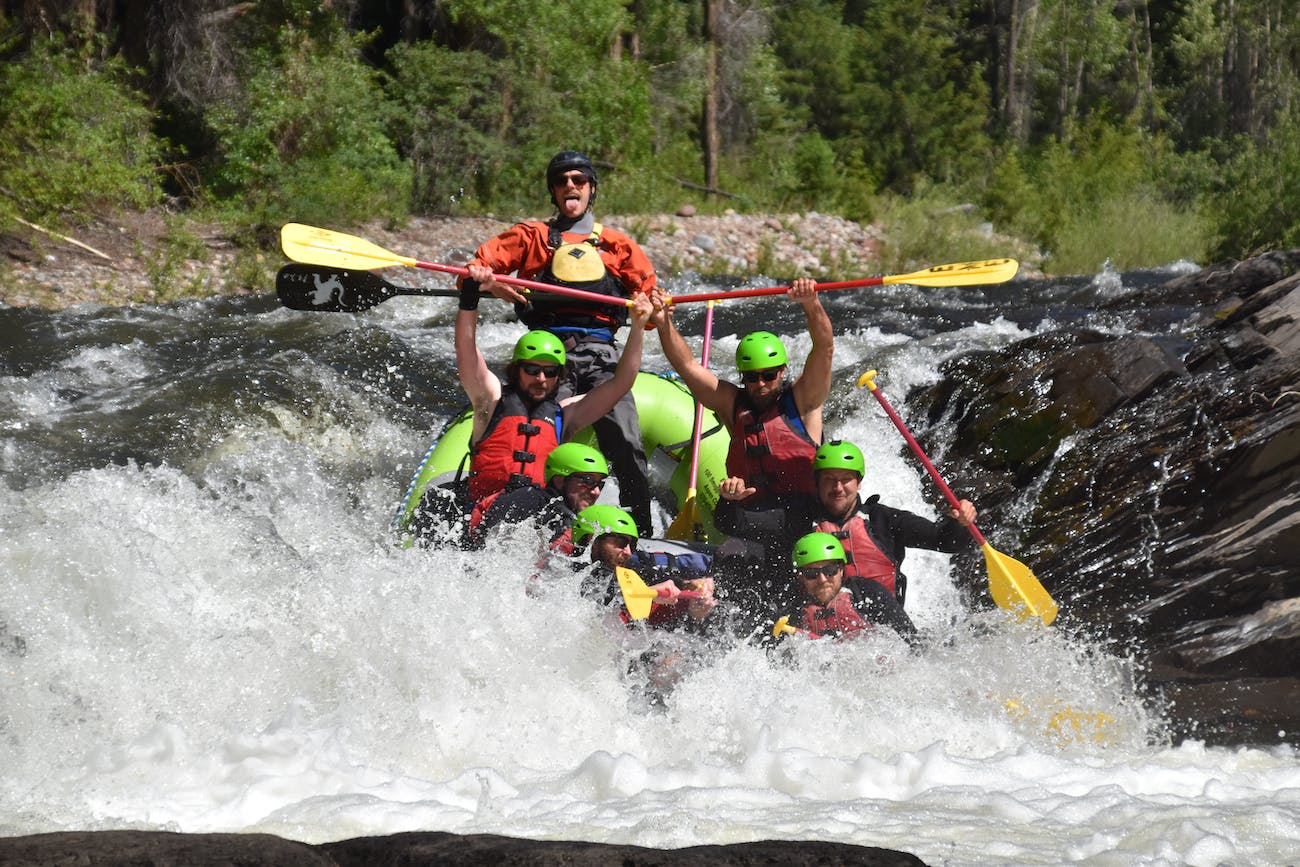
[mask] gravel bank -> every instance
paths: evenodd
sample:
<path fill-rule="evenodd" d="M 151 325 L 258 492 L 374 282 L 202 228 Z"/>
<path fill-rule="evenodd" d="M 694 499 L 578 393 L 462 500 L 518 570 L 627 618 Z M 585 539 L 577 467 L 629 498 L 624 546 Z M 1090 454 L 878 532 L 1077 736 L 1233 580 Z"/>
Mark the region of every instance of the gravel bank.
<path fill-rule="evenodd" d="M 124 304 L 160 302 L 187 296 L 271 291 L 271 287 L 227 283 L 239 250 L 217 226 L 187 225 L 178 230 L 162 213 L 127 214 L 74 231 L 70 240 L 30 229 L 0 236 L 0 302 L 10 305 L 62 308 L 82 303 Z M 837 217 L 811 213 L 799 215 L 632 216 L 602 215 L 602 222 L 638 238 L 657 270 L 665 276 L 686 272 L 748 274 L 763 271 L 784 276 L 808 275 L 818 277 L 837 272 L 875 274 L 880 230 Z M 428 217 L 415 219 L 397 231 L 373 224 L 352 231 L 397 253 L 431 261 L 462 262 L 480 242 L 506 228 L 510 222 L 490 217 Z M 258 257 L 269 273 L 282 261 L 273 252 Z"/>

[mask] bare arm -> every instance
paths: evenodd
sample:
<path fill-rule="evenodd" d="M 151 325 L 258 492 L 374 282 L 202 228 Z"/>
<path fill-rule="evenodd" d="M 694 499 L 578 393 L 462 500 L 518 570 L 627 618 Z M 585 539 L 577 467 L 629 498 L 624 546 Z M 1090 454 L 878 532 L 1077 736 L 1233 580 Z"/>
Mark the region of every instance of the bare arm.
<path fill-rule="evenodd" d="M 706 407 L 715 412 L 720 420 L 729 427 L 734 414 L 735 401 L 738 390 L 735 385 L 722 381 L 697 360 L 673 322 L 670 306 L 662 304 L 663 294 L 656 290 L 657 307 L 650 320 L 657 328 L 663 351 L 672 367 L 681 377 L 693 395 Z"/>
<path fill-rule="evenodd" d="M 832 324 L 810 279 L 803 278 L 794 282 L 788 296 L 803 307 L 812 341 L 812 348 L 801 372 L 792 387 L 795 402 L 810 437 L 820 443 L 822 436 L 822 407 L 828 396 L 831 384 L 834 341 Z"/>
<path fill-rule="evenodd" d="M 638 294 L 633 300 L 630 310 L 631 315 L 629 333 L 613 377 L 601 383 L 582 396 L 577 397 L 565 404 L 565 419 L 564 428 L 566 435 L 581 430 L 607 414 L 632 388 L 641 365 L 645 326 L 652 309 L 651 301 L 646 294 Z"/>
<path fill-rule="evenodd" d="M 470 442 L 476 442 L 481 436 L 501 395 L 501 382 L 490 370 L 476 343 L 477 310 L 459 310 L 456 315 L 454 338 L 458 377 L 474 411 L 474 417 Z"/>

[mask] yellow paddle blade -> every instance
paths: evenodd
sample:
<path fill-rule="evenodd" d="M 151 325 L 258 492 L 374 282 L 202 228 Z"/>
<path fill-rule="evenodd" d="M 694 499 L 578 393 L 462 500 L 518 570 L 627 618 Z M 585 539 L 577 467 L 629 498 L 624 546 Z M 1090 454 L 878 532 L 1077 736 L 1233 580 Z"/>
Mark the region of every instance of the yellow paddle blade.
<path fill-rule="evenodd" d="M 670 540 L 685 541 L 693 541 L 697 539 L 696 528 L 701 524 L 695 489 L 689 489 L 687 495 L 686 500 L 682 508 L 665 532 L 665 537 Z"/>
<path fill-rule="evenodd" d="M 1022 563 L 996 550 L 986 541 L 982 547 L 988 571 L 991 595 L 998 607 L 1013 613 L 1021 620 L 1031 617 L 1039 617 L 1044 625 L 1050 625 L 1057 616 L 1058 606 L 1030 569 Z"/>
<path fill-rule="evenodd" d="M 908 274 L 884 277 L 882 283 L 886 285 L 908 283 L 935 287 L 958 286 L 998 283 L 1008 281 L 1017 273 L 1019 265 L 1015 259 L 1003 258 L 934 266 L 925 270 Z"/>
<path fill-rule="evenodd" d="M 774 624 L 772 628 L 771 633 L 774 638 L 779 638 L 786 634 L 797 634 L 798 628 L 789 625 L 789 615 L 785 615 L 778 619 Z"/>
<path fill-rule="evenodd" d="M 362 238 L 322 228 L 295 223 L 288 223 L 283 226 L 281 232 L 281 245 L 286 256 L 294 261 L 343 269 L 370 270 L 392 265 L 417 266 L 417 260 L 390 252 Z"/>
<path fill-rule="evenodd" d="M 623 596 L 625 606 L 630 616 L 635 620 L 645 620 L 649 615 L 652 608 L 652 599 L 658 595 L 648 587 L 636 572 L 625 567 L 615 567 L 616 576 Z"/>
<path fill-rule="evenodd" d="M 1062 747 L 1074 742 L 1091 742 L 1104 745 L 1116 739 L 1116 721 L 1113 716 L 1102 711 L 1078 710 L 1068 705 L 1062 705 L 1059 701 L 1029 700 L 1019 700 L 1012 698 L 1005 701 L 1004 712 L 1013 719 L 1038 729 Z"/>

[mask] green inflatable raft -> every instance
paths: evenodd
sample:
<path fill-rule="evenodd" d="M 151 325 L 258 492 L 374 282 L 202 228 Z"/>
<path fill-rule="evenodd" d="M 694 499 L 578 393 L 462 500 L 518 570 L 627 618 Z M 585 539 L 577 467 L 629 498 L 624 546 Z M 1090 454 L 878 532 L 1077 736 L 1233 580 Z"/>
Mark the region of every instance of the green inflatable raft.
<path fill-rule="evenodd" d="M 695 411 L 694 398 L 676 375 L 640 372 L 632 390 L 637 406 L 644 448 L 651 468 L 651 488 L 670 491 L 678 504 L 685 503 L 690 479 L 691 449 Z M 425 454 L 410 483 L 393 523 L 399 533 L 406 535 L 412 518 L 426 488 L 431 484 L 440 484 L 468 471 L 468 443 L 472 425 L 471 411 L 468 407 L 450 421 Z M 710 410 L 704 412 L 696 490 L 696 500 L 709 541 L 721 541 L 721 537 L 712 524 L 712 513 L 718 499 L 718 485 L 725 476 L 725 462 L 730 443 L 729 433 Z M 595 433 L 587 427 L 572 439 L 596 446 Z"/>

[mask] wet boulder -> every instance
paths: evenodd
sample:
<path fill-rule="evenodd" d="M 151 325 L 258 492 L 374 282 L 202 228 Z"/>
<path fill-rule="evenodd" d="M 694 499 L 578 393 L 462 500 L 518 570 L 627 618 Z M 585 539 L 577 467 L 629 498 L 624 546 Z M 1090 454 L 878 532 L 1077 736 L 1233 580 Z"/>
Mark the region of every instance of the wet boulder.
<path fill-rule="evenodd" d="M 739 844 L 665 849 L 576 841 L 538 841 L 491 835 L 461 835 L 438 832 L 412 832 L 386 836 L 357 838 L 316 845 L 300 843 L 265 834 L 188 834 L 124 830 L 114 831 L 53 833 L 0 839 L 0 863 L 10 867 L 34 867 L 57 864 L 108 867 L 147 865 L 154 867 L 228 867 L 235 864 L 263 867 L 468 867 L 547 867 L 551 865 L 577 867 L 616 864 L 634 867 L 792 867 L 833 864 L 848 867 L 925 867 L 916 856 L 885 849 L 816 841 L 763 841 Z"/>
<path fill-rule="evenodd" d="M 1144 687 L 1166 704 L 1176 732 L 1222 742 L 1300 740 L 1300 681 L 1294 671 L 1300 647 L 1300 279 L 1300 250 L 1210 268 L 1125 297 L 1109 305 L 1147 335 L 1072 331 L 1039 335 L 997 352 L 974 353 L 947 364 L 942 382 L 909 396 L 908 408 L 928 449 L 939 450 L 953 486 L 978 500 L 992 544 L 1026 562 L 1062 606 L 1061 624 L 1144 661 Z M 1003 527 L 1017 527 L 1018 535 L 999 534 Z M 963 572 L 984 577 L 973 563 Z M 983 590 L 972 577 L 972 597 Z"/>

